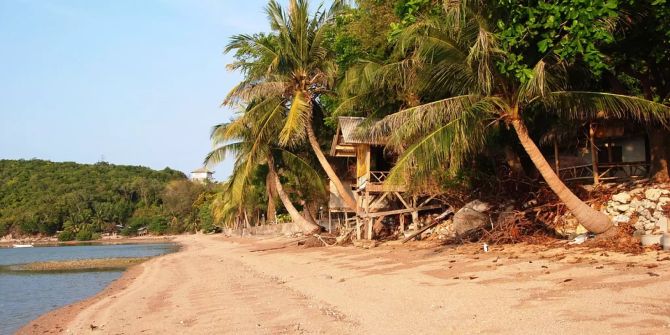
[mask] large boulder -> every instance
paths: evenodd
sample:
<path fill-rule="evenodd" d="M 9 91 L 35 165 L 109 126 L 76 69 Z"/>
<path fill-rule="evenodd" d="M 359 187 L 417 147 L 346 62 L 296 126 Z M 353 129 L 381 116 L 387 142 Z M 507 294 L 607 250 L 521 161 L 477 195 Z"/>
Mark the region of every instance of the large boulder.
<path fill-rule="evenodd" d="M 466 235 L 467 234 L 490 224 L 490 218 L 486 213 L 491 207 L 489 204 L 476 200 L 467 204 L 462 208 L 456 212 L 453 218 L 452 229 L 454 233 L 458 236 Z"/>

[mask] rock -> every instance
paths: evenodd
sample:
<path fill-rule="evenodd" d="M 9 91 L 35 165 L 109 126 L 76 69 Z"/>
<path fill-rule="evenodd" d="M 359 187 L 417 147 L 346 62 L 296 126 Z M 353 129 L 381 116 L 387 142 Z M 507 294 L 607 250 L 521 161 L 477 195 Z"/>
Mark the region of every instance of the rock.
<path fill-rule="evenodd" d="M 625 212 L 629 210 L 630 208 L 630 206 L 628 205 L 620 205 L 616 207 L 616 210 L 620 212 Z"/>
<path fill-rule="evenodd" d="M 652 201 L 657 201 L 663 194 L 663 192 L 664 190 L 652 188 L 651 189 L 647 189 L 645 192 L 645 198 Z"/>
<path fill-rule="evenodd" d="M 605 209 L 605 213 L 610 215 L 611 216 L 615 216 L 619 214 L 619 213 L 616 209 L 609 207 L 608 207 Z"/>
<path fill-rule="evenodd" d="M 656 223 L 656 224 L 662 232 L 668 232 L 668 226 L 669 220 L 667 217 L 663 216 L 661 218 L 660 217 Z"/>
<path fill-rule="evenodd" d="M 489 216 L 482 212 L 491 207 L 487 204 L 477 200 L 474 201 L 469 203 L 454 214 L 452 227 L 453 231 L 456 235 L 464 235 L 468 233 L 490 224 Z"/>
<path fill-rule="evenodd" d="M 630 221 L 630 217 L 629 217 L 625 215 L 618 215 L 614 217 L 613 220 L 614 223 L 625 223 Z"/>
<path fill-rule="evenodd" d="M 648 219 L 652 218 L 652 214 L 651 213 L 648 209 L 644 208 L 637 211 L 641 218 Z"/>
<path fill-rule="evenodd" d="M 670 197 L 667 197 L 663 196 L 658 199 L 658 204 L 659 206 L 663 206 L 669 203 L 670 203 Z"/>
<path fill-rule="evenodd" d="M 644 188 L 639 187 L 634 189 L 633 189 L 628 192 L 631 196 L 633 195 L 642 194 L 644 192 Z"/>
<path fill-rule="evenodd" d="M 620 203 L 625 204 L 629 203 L 631 200 L 631 195 L 627 192 L 622 192 L 612 196 L 612 200 Z"/>
<path fill-rule="evenodd" d="M 483 213 L 491 209 L 491 205 L 487 203 L 477 200 L 475 200 L 465 205 L 464 207 L 470 208 L 476 211 Z"/>
<path fill-rule="evenodd" d="M 656 207 L 656 204 L 653 202 L 647 199 L 644 199 L 642 202 L 642 206 L 639 206 L 648 209 L 652 209 Z"/>
<path fill-rule="evenodd" d="M 578 235 L 586 234 L 590 232 L 585 228 L 585 227 L 580 224 L 578 224 L 575 230 L 575 234 Z"/>

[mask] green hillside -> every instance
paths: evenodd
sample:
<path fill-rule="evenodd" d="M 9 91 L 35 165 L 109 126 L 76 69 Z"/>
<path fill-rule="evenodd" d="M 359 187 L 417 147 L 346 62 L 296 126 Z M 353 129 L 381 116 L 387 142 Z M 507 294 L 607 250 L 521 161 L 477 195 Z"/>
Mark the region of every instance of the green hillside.
<path fill-rule="evenodd" d="M 69 162 L 60 163 L 41 160 L 0 160 L 0 237 L 10 233 L 17 235 L 52 235 L 59 231 L 66 231 L 61 234 L 63 239 L 89 239 L 99 233 L 118 231 L 129 233 L 128 226 L 148 226 L 157 233 L 165 232 L 168 228 L 169 221 L 175 218 L 170 209 L 164 206 L 163 198 L 171 195 L 166 193 L 166 187 L 170 182 L 185 184 L 194 198 L 204 191 L 204 186 L 191 184 L 183 173 L 169 168 L 159 171 L 143 167 L 114 165 L 106 163 L 88 164 L 80 164 Z"/>

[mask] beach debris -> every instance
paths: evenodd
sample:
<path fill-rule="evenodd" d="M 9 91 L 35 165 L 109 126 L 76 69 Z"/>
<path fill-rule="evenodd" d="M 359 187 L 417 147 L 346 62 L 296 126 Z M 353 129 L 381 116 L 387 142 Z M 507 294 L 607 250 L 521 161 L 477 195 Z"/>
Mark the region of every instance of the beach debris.
<path fill-rule="evenodd" d="M 567 244 L 574 245 L 578 245 L 583 243 L 589 238 L 589 234 L 581 234 L 577 236 Z"/>
<path fill-rule="evenodd" d="M 437 225 L 444 219 L 448 216 L 452 214 L 453 214 L 453 208 L 449 207 L 446 211 L 441 214 L 433 219 L 433 221 L 422 228 L 418 230 L 406 237 L 402 240 L 402 243 L 406 243 L 407 241 L 411 240 L 425 231 Z"/>

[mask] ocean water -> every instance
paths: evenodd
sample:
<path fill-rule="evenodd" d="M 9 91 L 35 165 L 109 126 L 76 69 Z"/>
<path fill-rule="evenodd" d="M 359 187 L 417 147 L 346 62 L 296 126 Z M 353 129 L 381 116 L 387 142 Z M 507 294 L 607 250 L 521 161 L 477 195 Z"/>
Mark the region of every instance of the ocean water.
<path fill-rule="evenodd" d="M 51 310 L 83 299 L 97 293 L 115 279 L 121 276 L 122 271 L 63 272 L 55 273 L 21 273 L 0 271 L 0 335 L 11 334 L 30 321 Z M 177 245 L 169 243 L 159 244 L 134 244 L 110 245 L 70 246 L 22 248 L 0 248 L 0 266 L 45 261 L 100 258 L 123 257 L 150 257 L 172 252 L 177 250 Z"/>

